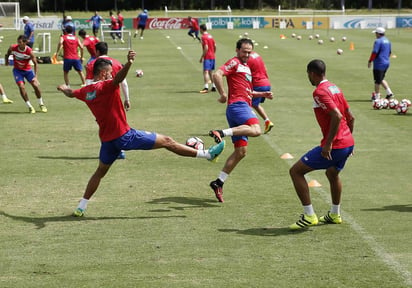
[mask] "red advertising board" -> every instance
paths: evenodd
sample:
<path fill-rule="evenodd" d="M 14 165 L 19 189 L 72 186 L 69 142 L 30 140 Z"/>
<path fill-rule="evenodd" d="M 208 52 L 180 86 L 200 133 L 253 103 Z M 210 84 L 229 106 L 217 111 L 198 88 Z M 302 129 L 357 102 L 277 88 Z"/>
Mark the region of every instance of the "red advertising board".
<path fill-rule="evenodd" d="M 180 18 L 176 17 L 174 18 L 149 18 L 146 24 L 146 29 L 171 30 L 169 29 L 188 29 L 188 22 L 187 18 Z M 137 20 L 135 17 L 133 20 L 133 26 L 136 30 L 137 26 Z"/>

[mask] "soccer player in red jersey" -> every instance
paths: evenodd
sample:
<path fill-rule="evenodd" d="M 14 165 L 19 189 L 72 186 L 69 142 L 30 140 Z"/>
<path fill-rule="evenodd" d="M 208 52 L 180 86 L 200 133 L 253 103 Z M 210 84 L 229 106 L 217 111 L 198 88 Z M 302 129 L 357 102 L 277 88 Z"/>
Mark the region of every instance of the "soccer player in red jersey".
<path fill-rule="evenodd" d="M 226 111 L 227 120 L 230 128 L 222 130 L 212 130 L 208 133 L 218 143 L 222 141 L 222 137 L 231 135 L 234 146 L 234 150 L 227 160 L 217 179 L 211 182 L 210 186 L 213 190 L 219 202 L 224 202 L 223 197 L 223 185 L 229 175 L 240 161 L 246 156 L 248 143 L 248 137 L 256 137 L 261 135 L 261 131 L 259 121 L 251 107 L 251 102 L 253 97 L 265 97 L 271 99 L 273 98 L 272 92 L 268 91 L 262 92 L 253 91 L 252 82 L 252 74 L 247 63 L 250 55 L 253 49 L 253 42 L 249 39 L 244 38 L 237 41 L 236 46 L 236 50 L 237 56 L 229 60 L 213 74 L 213 79 L 220 96 L 218 100 L 221 103 L 228 103 Z M 228 92 L 227 94 L 224 88 L 223 77 L 227 78 Z"/>
<path fill-rule="evenodd" d="M 201 39 L 199 37 L 199 26 L 198 21 L 190 16 L 188 16 L 187 21 L 188 19 L 188 24 L 189 28 L 188 35 L 194 39 L 197 39 L 200 43 L 201 41 Z"/>
<path fill-rule="evenodd" d="M 203 61 L 203 68 L 204 88 L 199 93 L 208 93 L 209 89 L 209 82 L 212 86 L 211 91 L 216 91 L 216 88 L 212 80 L 212 74 L 215 68 L 215 58 L 216 46 L 215 41 L 212 35 L 207 32 L 207 28 L 205 24 L 200 24 L 200 31 L 202 35 L 201 41 L 202 45 L 202 54 L 199 60 L 201 64 Z"/>
<path fill-rule="evenodd" d="M 250 67 L 252 74 L 252 78 L 253 90 L 262 92 L 267 91 L 271 91 L 271 86 L 267 72 L 265 64 L 261 56 L 257 52 L 253 51 L 250 56 L 248 60 L 248 66 Z M 259 104 L 264 103 L 266 98 L 262 97 L 254 97 L 252 100 L 252 106 L 255 110 L 264 120 L 265 125 L 264 134 L 266 134 L 270 132 L 274 125 L 270 120 L 264 108 Z"/>
<path fill-rule="evenodd" d="M 340 88 L 326 79 L 326 64 L 321 60 L 312 60 L 307 66 L 307 73 L 310 83 L 317 88 L 313 92 L 313 107 L 316 119 L 320 127 L 323 136 L 320 145 L 307 152 L 291 168 L 289 172 L 297 194 L 303 206 L 304 212 L 296 223 L 290 224 L 290 229 L 295 230 L 310 226 L 317 225 L 319 221 L 325 223 L 331 223 L 338 224 L 342 223 L 340 212 L 342 185 L 339 175 L 340 171 L 343 169 L 348 158 L 353 153 L 354 145 L 353 131 L 354 127 L 354 117 L 349 108 L 349 106 Z M 331 208 L 326 215 L 322 216 L 318 219 L 313 208 L 311 201 L 308 184 L 305 178 L 306 174 L 314 170 L 322 170 L 326 170 L 326 175 L 330 184 L 332 203 Z"/>
<path fill-rule="evenodd" d="M 150 150 L 164 148 L 180 156 L 203 158 L 214 161 L 224 148 L 226 143 L 222 142 L 209 148 L 208 150 L 197 150 L 184 144 L 178 143 L 170 137 L 161 134 L 139 130 L 131 129 L 126 118 L 126 114 L 121 101 L 119 84 L 125 79 L 130 68 L 135 58 L 136 53 L 133 51 L 129 51 L 127 57 L 127 62 L 121 70 L 112 79 L 112 62 L 103 58 L 97 59 L 94 65 L 94 83 L 77 90 L 73 90 L 65 85 L 58 86 L 57 89 L 62 92 L 68 97 L 72 98 L 76 98 L 86 103 L 93 114 L 99 127 L 99 135 L 101 142 L 98 167 L 91 177 L 81 200 L 78 206 L 74 211 L 73 216 L 80 217 L 84 215 L 89 200 L 96 191 L 102 179 L 107 173 L 111 166 L 116 160 L 121 150 Z"/>
<path fill-rule="evenodd" d="M 86 47 L 86 48 L 90 55 L 90 59 L 86 62 L 88 63 L 93 60 L 96 59 L 96 51 L 95 46 L 99 41 L 98 37 L 88 35 L 84 29 L 81 29 L 78 33 L 79 37 L 83 39 L 83 46 Z"/>
<path fill-rule="evenodd" d="M 80 85 L 85 85 L 85 79 L 84 75 L 82 71 L 83 69 L 82 65 L 83 53 L 83 45 L 79 39 L 71 32 L 73 31 L 71 26 L 67 26 L 65 29 L 65 34 L 61 35 L 57 48 L 56 54 L 57 56 L 62 47 L 63 51 L 64 64 L 63 62 L 64 80 L 66 85 L 70 85 L 68 74 L 73 67 L 80 77 L 82 84 Z M 80 49 L 80 58 L 78 53 L 78 49 Z"/>
<path fill-rule="evenodd" d="M 30 102 L 27 93 L 25 86 L 25 79 L 30 83 L 34 90 L 41 110 L 45 114 L 48 110 L 44 104 L 39 86 L 40 84 L 37 78 L 38 73 L 38 69 L 37 60 L 34 54 L 32 49 L 27 45 L 28 40 L 25 35 L 20 35 L 17 39 L 17 44 L 11 45 L 8 50 L 5 56 L 5 65 L 8 66 L 9 64 L 9 56 L 12 55 L 14 63 L 13 73 L 14 77 L 16 83 L 19 88 L 20 94 L 29 109 L 29 113 L 33 114 L 37 112 L 36 111 Z M 31 60 L 34 66 L 34 72 L 30 64 Z"/>
<path fill-rule="evenodd" d="M 114 15 L 112 11 L 109 12 L 111 26 L 111 30 L 110 34 L 115 44 L 117 41 L 116 37 L 120 39 L 122 43 L 124 42 L 122 38 L 120 31 L 119 33 L 120 26 L 119 22 L 115 15 Z"/>

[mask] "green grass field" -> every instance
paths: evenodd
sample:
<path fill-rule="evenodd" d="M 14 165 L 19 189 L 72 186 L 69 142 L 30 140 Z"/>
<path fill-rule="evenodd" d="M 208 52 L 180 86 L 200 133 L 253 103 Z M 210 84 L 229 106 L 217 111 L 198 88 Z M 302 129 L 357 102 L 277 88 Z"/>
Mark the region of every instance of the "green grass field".
<path fill-rule="evenodd" d="M 95 121 L 86 106 L 78 100 L 66 98 L 55 90 L 63 81 L 62 65 L 39 65 L 39 78 L 48 113 L 29 114 L 13 81 L 11 67 L 0 66 L 1 81 L 14 105 L 0 105 L 1 141 L 0 166 L 0 287 L 317 287 L 412 287 L 411 221 L 412 201 L 410 138 L 412 133 L 412 114 L 398 115 L 392 110 L 373 110 L 369 99 L 373 88 L 372 73 L 366 66 L 374 38 L 370 31 L 283 31 L 266 29 L 262 30 L 211 30 L 217 42 L 217 67 L 235 54 L 235 43 L 245 31 L 259 44 L 256 49 L 265 59 L 276 98 L 263 104 L 276 126 L 271 133 L 251 140 L 248 155 L 232 173 L 224 187 L 225 203 L 218 203 L 208 185 L 217 176 L 232 148 L 229 144 L 217 164 L 199 159 L 182 158 L 163 150 L 127 152 L 127 159 L 115 163 L 89 205 L 86 217 L 79 219 L 70 216 L 82 195 L 87 181 L 97 166 L 99 143 Z M 225 106 L 217 102 L 217 94 L 199 94 L 202 84 L 202 67 L 199 61 L 201 46 L 186 35 L 186 31 L 148 31 L 143 41 L 133 38 L 133 46 L 138 55 L 132 70 L 142 68 L 145 74 L 141 79 L 130 73 L 128 78 L 133 108 L 126 114 L 132 127 L 169 135 L 182 143 L 190 136 L 200 136 L 209 147 L 213 140 L 205 135 L 212 128 L 226 128 Z M 355 129 L 356 151 L 342 174 L 343 185 L 343 225 L 321 225 L 302 231 L 290 232 L 287 227 L 297 219 L 302 210 L 287 172 L 299 156 L 319 143 L 321 136 L 312 111 L 311 87 L 306 74 L 306 64 L 314 58 L 321 58 L 327 63 L 327 78 L 342 88 L 356 117 Z M 394 57 L 387 78 L 397 99 L 410 98 L 411 30 L 389 30 L 387 36 L 392 40 Z M 325 213 L 330 205 L 329 188 L 323 172 L 313 172 L 307 179 L 319 181 L 322 186 L 311 190 L 314 206 L 318 215 Z M 15 32 L 3 32 L 2 57 L 17 37 Z M 126 51 L 110 50 L 109 55 L 125 62 Z M 326 42 L 321 46 L 307 37 L 318 32 Z M 81 87 L 79 77 L 73 71 L 70 75 L 73 88 Z M 296 159 L 284 160 L 279 157 L 288 152 Z M 28 88 L 30 100 L 37 105 L 32 89 Z M 294 32 L 304 37 L 299 41 L 289 36 Z M 53 32 L 53 52 L 59 35 Z M 335 54 L 338 48 L 345 50 L 342 56 Z M 332 36 L 338 39 L 333 44 L 327 40 Z M 354 51 L 349 50 L 350 41 L 354 43 Z M 280 40 L 282 32 L 289 38 Z M 340 40 L 343 35 L 349 39 L 345 42 Z"/>

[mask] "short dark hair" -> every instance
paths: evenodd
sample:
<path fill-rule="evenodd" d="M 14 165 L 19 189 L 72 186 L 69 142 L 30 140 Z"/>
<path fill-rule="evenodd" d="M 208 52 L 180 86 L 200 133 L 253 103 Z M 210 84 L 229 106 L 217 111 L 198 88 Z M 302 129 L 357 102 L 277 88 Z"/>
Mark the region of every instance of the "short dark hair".
<path fill-rule="evenodd" d="M 110 60 L 102 58 L 98 58 L 95 62 L 93 66 L 93 75 L 95 76 L 99 74 L 101 70 L 102 70 L 108 66 L 112 66 L 112 62 Z"/>
<path fill-rule="evenodd" d="M 243 38 L 239 40 L 238 40 L 236 44 L 236 48 L 239 49 L 243 46 L 242 45 L 246 43 L 246 44 L 250 44 L 252 47 L 253 49 L 254 45 L 253 42 L 251 42 L 253 41 L 247 38 Z"/>
<path fill-rule="evenodd" d="M 65 30 L 65 32 L 70 34 L 71 33 L 73 32 L 73 27 L 71 26 L 66 26 L 64 30 Z"/>
<path fill-rule="evenodd" d="M 307 72 L 312 72 L 318 75 L 325 75 L 326 71 L 326 65 L 324 62 L 324 61 L 317 59 L 310 61 L 307 66 Z"/>
<path fill-rule="evenodd" d="M 206 31 L 207 31 L 207 27 L 206 24 L 202 24 L 199 26 L 201 30 Z"/>
<path fill-rule="evenodd" d="M 80 29 L 82 30 L 79 30 L 78 35 L 83 37 L 86 36 L 87 33 L 86 32 L 84 29 Z"/>
<path fill-rule="evenodd" d="M 28 41 L 27 37 L 24 35 L 19 35 L 17 39 L 17 41 L 22 40 L 22 42 L 27 43 Z"/>
<path fill-rule="evenodd" d="M 95 47 L 96 51 L 97 51 L 101 54 L 99 55 L 107 55 L 108 51 L 108 45 L 107 43 L 102 41 L 103 42 L 100 42 L 96 43 Z"/>

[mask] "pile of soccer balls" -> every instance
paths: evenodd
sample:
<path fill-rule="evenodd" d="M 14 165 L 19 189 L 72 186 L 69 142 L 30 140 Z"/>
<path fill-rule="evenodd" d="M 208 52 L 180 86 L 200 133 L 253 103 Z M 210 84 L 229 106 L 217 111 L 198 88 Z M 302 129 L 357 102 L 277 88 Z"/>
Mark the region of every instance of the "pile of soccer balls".
<path fill-rule="evenodd" d="M 398 100 L 393 98 L 388 100 L 389 99 L 383 98 L 385 99 L 377 99 L 372 102 L 372 104 L 373 108 L 377 110 L 384 109 L 391 109 L 395 110 L 399 114 L 405 114 L 408 112 L 409 108 L 411 105 L 411 101 L 408 99 L 403 99 L 399 102 Z"/>

